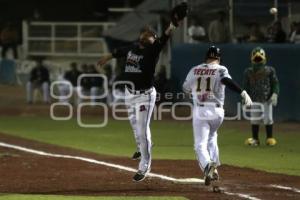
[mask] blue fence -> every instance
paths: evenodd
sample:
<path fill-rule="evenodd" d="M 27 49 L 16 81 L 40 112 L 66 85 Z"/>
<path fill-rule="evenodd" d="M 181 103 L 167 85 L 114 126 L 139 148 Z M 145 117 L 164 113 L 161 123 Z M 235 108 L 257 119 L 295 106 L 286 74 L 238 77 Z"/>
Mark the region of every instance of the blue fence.
<path fill-rule="evenodd" d="M 275 68 L 280 82 L 280 93 L 278 106 L 275 109 L 275 119 L 280 120 L 300 120 L 300 65 L 299 61 L 300 55 L 300 45 L 284 44 L 280 44 L 276 45 L 272 44 L 224 44 L 222 45 L 218 45 L 222 51 L 222 64 L 228 68 L 231 75 L 238 83 L 242 84 L 244 69 L 250 66 L 250 53 L 253 48 L 257 46 L 263 47 L 266 51 L 268 60 L 267 63 Z M 196 45 L 188 44 L 175 46 L 172 51 L 172 81 L 176 91 L 181 91 L 181 86 L 189 70 L 194 66 L 202 62 L 206 51 L 209 46 L 208 44 L 198 44 Z M 236 102 L 239 101 L 239 96 L 227 90 L 225 109 L 232 114 L 236 112 Z"/>
<path fill-rule="evenodd" d="M 3 84 L 15 84 L 16 82 L 16 65 L 15 61 L 7 59 L 2 59 L 4 60 L 0 60 L 0 83 Z"/>

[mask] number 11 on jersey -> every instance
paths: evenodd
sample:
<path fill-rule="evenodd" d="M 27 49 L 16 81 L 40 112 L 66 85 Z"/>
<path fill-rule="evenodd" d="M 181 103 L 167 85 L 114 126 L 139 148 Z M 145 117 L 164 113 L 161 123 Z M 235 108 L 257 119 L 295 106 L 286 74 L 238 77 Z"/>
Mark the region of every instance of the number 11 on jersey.
<path fill-rule="evenodd" d="M 204 80 L 206 80 L 206 87 L 205 87 L 207 92 L 210 92 L 211 90 L 211 79 L 212 78 L 208 77 Z M 201 91 L 201 85 L 203 77 L 199 77 L 197 80 L 197 87 L 196 91 L 199 92 Z"/>

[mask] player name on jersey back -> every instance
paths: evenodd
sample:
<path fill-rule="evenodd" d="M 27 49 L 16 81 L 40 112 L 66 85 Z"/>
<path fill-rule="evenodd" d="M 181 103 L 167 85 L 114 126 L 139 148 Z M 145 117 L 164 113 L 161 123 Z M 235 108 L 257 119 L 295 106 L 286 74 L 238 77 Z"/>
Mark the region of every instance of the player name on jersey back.
<path fill-rule="evenodd" d="M 197 76 L 202 75 L 216 75 L 216 73 L 217 69 L 200 68 L 195 68 L 194 71 L 194 75 L 199 75 Z"/>

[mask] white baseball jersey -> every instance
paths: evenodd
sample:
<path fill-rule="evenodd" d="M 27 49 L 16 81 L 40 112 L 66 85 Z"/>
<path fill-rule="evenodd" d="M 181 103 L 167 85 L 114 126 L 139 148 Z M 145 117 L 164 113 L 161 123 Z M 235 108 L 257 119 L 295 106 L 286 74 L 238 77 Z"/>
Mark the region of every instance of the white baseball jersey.
<path fill-rule="evenodd" d="M 204 63 L 199 65 L 192 68 L 188 74 L 185 81 L 183 85 L 183 91 L 192 93 L 193 97 L 194 105 L 198 103 L 216 103 L 222 106 L 224 105 L 225 93 L 225 86 L 221 82 L 222 78 L 231 78 L 226 67 L 218 64 L 208 64 Z"/>

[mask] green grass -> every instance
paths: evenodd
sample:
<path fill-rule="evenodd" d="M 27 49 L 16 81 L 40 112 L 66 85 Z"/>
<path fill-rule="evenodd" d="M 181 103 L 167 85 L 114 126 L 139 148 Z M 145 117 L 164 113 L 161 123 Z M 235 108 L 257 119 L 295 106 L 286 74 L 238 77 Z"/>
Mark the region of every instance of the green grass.
<path fill-rule="evenodd" d="M 180 197 L 95 197 L 75 196 L 68 196 L 48 195 L 1 195 L 0 193 L 0 200 L 141 200 L 139 199 L 148 200 L 186 200 L 186 198 Z"/>
<path fill-rule="evenodd" d="M 107 127 L 95 129 L 81 128 L 78 126 L 75 120 L 67 121 L 54 121 L 45 117 L 0 117 L 0 122 L 1 132 L 49 143 L 104 154 L 129 157 L 135 149 L 134 141 L 130 126 L 127 121 L 118 121 L 110 120 Z M 225 121 L 225 124 L 219 131 L 219 144 L 222 163 L 238 166 L 255 168 L 271 172 L 282 173 L 300 176 L 300 147 L 299 143 L 300 139 L 300 133 L 292 129 L 287 132 L 276 133 L 276 137 L 279 143 L 276 147 L 270 148 L 263 145 L 258 148 L 251 148 L 244 145 L 244 141 L 249 135 L 249 125 L 242 130 L 241 127 L 232 125 L 228 126 Z M 195 159 L 195 155 L 193 149 L 193 142 L 192 127 L 191 123 L 171 121 L 153 121 L 151 126 L 152 130 L 152 138 L 154 142 L 153 155 L 154 159 Z"/>

